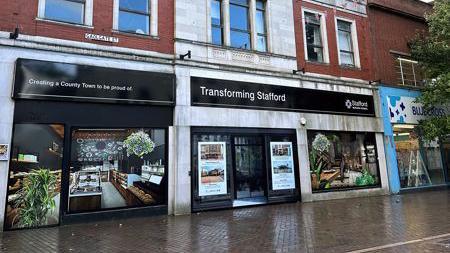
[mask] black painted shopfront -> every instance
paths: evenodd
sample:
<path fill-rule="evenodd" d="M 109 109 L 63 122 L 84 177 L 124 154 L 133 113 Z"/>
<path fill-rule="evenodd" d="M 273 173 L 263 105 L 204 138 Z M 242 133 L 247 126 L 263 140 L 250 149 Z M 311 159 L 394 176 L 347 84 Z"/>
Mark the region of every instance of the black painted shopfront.
<path fill-rule="evenodd" d="M 17 59 L 13 98 L 15 102 L 13 134 L 8 185 L 8 200 L 6 204 L 5 229 L 12 229 L 53 225 L 105 218 L 160 214 L 167 214 L 168 148 L 168 127 L 173 124 L 174 86 L 174 75 L 157 73 L 23 59 Z"/>
<path fill-rule="evenodd" d="M 214 127 L 192 127 L 191 132 L 192 211 L 296 201 L 300 200 L 300 185 L 296 127 L 292 129 Z M 240 109 L 331 114 L 365 117 L 375 117 L 375 108 L 373 96 L 367 95 L 254 83 L 197 77 L 191 77 L 191 105 L 197 107 L 216 107 Z M 353 132 L 334 132 L 308 129 L 307 134 L 310 163 L 311 186 L 312 193 L 381 187 L 375 138 L 375 133 Z"/>
<path fill-rule="evenodd" d="M 211 128 L 192 128 L 192 185 L 193 211 L 199 211 L 209 209 L 225 208 L 294 201 L 298 201 L 300 195 L 299 182 L 295 175 L 298 175 L 298 167 L 296 137 L 295 130 L 271 129 Z"/>

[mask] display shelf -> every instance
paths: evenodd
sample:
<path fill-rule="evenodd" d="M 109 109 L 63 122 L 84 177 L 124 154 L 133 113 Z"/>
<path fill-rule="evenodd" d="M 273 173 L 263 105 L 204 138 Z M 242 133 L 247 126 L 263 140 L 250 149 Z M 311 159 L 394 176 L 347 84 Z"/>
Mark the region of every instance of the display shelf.
<path fill-rule="evenodd" d="M 39 161 L 25 161 L 14 159 L 10 160 L 15 163 L 31 164 L 39 164 Z"/>
<path fill-rule="evenodd" d="M 100 171 L 86 170 L 80 170 L 82 171 L 75 172 L 74 175 L 74 184 L 70 191 L 70 195 L 74 195 L 78 193 L 82 193 L 91 192 L 89 193 L 97 192 L 101 192 L 100 173 Z"/>

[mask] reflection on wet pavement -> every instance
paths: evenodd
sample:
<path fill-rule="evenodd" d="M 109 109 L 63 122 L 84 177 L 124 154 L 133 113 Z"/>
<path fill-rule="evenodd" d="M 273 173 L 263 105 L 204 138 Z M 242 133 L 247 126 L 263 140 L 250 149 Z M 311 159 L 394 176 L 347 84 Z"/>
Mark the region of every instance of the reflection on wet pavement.
<path fill-rule="evenodd" d="M 443 235 L 439 238 L 382 248 L 371 252 L 450 252 L 450 236 L 444 236 L 450 233 L 450 191 L 430 191 L 432 192 L 413 193 L 396 196 L 376 197 L 338 200 L 309 203 L 298 203 L 274 205 L 219 211 L 214 211 L 183 216 L 162 216 L 109 221 L 39 229 L 4 232 L 1 236 L 0 246 L 1 252 L 315 252 L 348 252 Z"/>

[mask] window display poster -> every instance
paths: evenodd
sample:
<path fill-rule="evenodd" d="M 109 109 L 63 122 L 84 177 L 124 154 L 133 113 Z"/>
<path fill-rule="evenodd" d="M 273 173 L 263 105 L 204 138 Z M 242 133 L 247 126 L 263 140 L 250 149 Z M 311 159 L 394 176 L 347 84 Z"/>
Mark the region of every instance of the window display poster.
<path fill-rule="evenodd" d="M 8 144 L 0 144 L 0 161 L 4 161 L 8 160 Z"/>
<path fill-rule="evenodd" d="M 198 162 L 199 184 L 199 196 L 203 196 L 218 195 L 227 194 L 226 167 L 226 142 L 198 142 L 198 149 L 199 157 Z"/>
<path fill-rule="evenodd" d="M 293 157 L 292 142 L 270 142 L 271 156 L 272 185 L 272 189 L 276 190 L 295 189 L 295 181 L 294 166 Z"/>

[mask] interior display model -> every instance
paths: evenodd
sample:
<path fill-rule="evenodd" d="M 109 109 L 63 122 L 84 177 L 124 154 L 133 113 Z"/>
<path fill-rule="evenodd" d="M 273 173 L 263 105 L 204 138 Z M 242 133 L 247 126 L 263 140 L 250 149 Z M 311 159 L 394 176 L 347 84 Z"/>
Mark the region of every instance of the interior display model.
<path fill-rule="evenodd" d="M 396 150 L 398 167 L 400 179 L 400 184 L 402 188 L 406 188 L 445 184 L 445 180 L 441 155 L 441 151 L 437 142 L 428 143 L 421 141 L 418 134 L 416 133 L 414 125 L 400 124 L 396 124 L 393 126 L 394 132 L 394 138 Z"/>
<path fill-rule="evenodd" d="M 160 129 L 77 129 L 72 132 L 71 167 L 71 176 L 73 183 L 70 189 L 69 208 L 70 213 L 129 207 L 134 207 L 166 204 L 166 190 L 167 180 L 165 164 L 165 130 Z"/>
<path fill-rule="evenodd" d="M 308 136 L 310 167 L 312 187 L 313 191 L 320 191 L 336 189 L 374 187 L 380 185 L 375 138 L 374 134 L 364 133 L 330 132 L 309 131 Z"/>
<path fill-rule="evenodd" d="M 36 227 L 59 224 L 59 210 L 62 170 L 62 159 L 64 126 L 60 125 L 32 124 L 15 124 L 12 144 L 11 157 L 8 181 L 7 200 L 5 222 L 5 229 L 10 229 Z"/>

